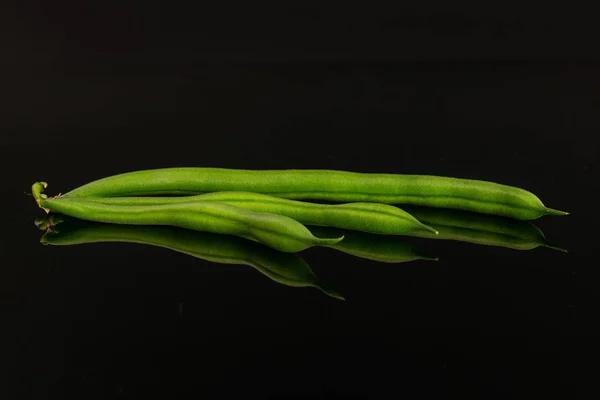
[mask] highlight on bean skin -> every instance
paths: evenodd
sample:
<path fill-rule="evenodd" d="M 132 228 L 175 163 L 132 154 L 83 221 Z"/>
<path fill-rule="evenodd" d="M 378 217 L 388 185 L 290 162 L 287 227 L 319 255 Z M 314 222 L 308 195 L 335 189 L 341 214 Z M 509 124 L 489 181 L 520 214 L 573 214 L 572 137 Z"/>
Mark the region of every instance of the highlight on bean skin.
<path fill-rule="evenodd" d="M 284 198 L 303 200 L 323 200 L 339 202 L 371 202 L 393 204 L 407 204 L 441 208 L 458 209 L 525 220 L 531 220 L 546 215 L 567 215 L 568 213 L 546 207 L 538 197 L 525 189 L 487 181 L 439 176 L 369 173 L 329 170 L 252 170 L 192 167 L 188 168 L 170 168 L 136 171 L 111 176 L 88 183 L 66 193 L 64 197 L 109 197 L 161 195 L 185 195 L 224 191 L 242 191 L 262 193 Z"/>
<path fill-rule="evenodd" d="M 305 225 L 324 226 L 356 231 L 378 234 L 400 235 L 415 231 L 427 231 L 437 235 L 435 229 L 423 224 L 411 215 L 400 209 L 391 205 L 376 203 L 320 204 L 291 200 L 262 194 L 246 192 L 215 192 L 202 195 L 173 197 L 85 197 L 86 201 L 107 205 L 126 206 L 142 206 L 175 204 L 199 201 L 213 201 L 227 204 L 257 212 L 282 215 L 293 219 Z"/>
<path fill-rule="evenodd" d="M 279 251 L 288 252 L 298 252 L 312 246 L 322 246 L 337 243 L 344 238 L 323 239 L 315 237 L 304 225 L 290 218 L 279 215 L 254 212 L 226 204 L 214 202 L 199 202 L 152 206 L 113 206 L 88 202 L 79 198 L 63 199 L 49 198 L 41 192 L 47 185 L 38 182 L 32 186 L 32 192 L 39 206 L 47 211 L 51 211 L 90 221 L 121 224 L 146 225 L 166 225 L 207 232 L 235 235 L 260 242 Z"/>
<path fill-rule="evenodd" d="M 303 258 L 296 254 L 279 252 L 259 243 L 228 235 L 200 232 L 166 226 L 144 226 L 111 224 L 92 222 L 52 214 L 35 220 L 35 225 L 40 229 L 46 231 L 40 241 L 47 245 L 62 246 L 101 243 L 135 243 L 160 247 L 214 263 L 248 265 L 274 281 L 290 287 L 313 287 L 334 298 L 344 299 L 339 293 L 320 282 L 310 267 Z"/>

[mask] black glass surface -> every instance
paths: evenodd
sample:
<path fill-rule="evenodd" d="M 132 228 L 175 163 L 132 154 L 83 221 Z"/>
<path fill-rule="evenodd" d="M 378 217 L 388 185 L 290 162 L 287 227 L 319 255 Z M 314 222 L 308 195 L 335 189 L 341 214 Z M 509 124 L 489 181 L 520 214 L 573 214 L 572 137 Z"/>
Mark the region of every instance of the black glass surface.
<path fill-rule="evenodd" d="M 439 12 L 409 10 L 404 14 L 296 10 L 279 19 L 243 18 L 247 11 L 214 10 L 192 17 L 192 10 L 123 9 L 121 14 L 99 10 L 27 9 L 23 6 L 3 14 L 16 36 L 8 39 L 10 58 L 4 65 L 0 143 L 2 155 L 2 239 L 0 243 L 0 361 L 5 398 L 178 398 L 507 398 L 555 395 L 569 400 L 589 393 L 584 383 L 594 376 L 598 283 L 596 251 L 600 68 L 596 62 L 579 58 L 587 49 L 574 35 L 588 32 L 584 20 L 563 37 L 553 28 L 552 19 L 523 9 L 522 18 L 461 9 Z M 494 230 L 494 225 L 525 234 L 527 244 L 498 232 L 481 233 L 460 225 L 451 241 L 417 237 L 356 237 L 357 249 L 312 248 L 295 255 L 280 255 L 237 238 L 151 228 L 126 232 L 110 226 L 57 224 L 57 234 L 38 229 L 34 221 L 44 215 L 29 193 L 32 182 L 46 180 L 51 196 L 105 176 L 136 170 L 180 166 L 270 169 L 300 168 L 439 175 L 488 180 L 531 190 L 548 206 L 569 211 L 572 215 L 531 221 L 544 235 L 528 225 L 464 214 L 448 217 Z M 80 233 L 106 233 L 101 242 L 65 245 L 41 244 L 40 239 Z M 164 246 L 164 237 L 172 245 L 203 245 L 199 252 L 218 249 L 211 260 Z M 364 254 L 365 245 L 371 251 L 408 251 L 407 259 Z M 439 261 L 412 258 L 411 251 Z M 277 280 L 282 269 L 292 277 Z"/>

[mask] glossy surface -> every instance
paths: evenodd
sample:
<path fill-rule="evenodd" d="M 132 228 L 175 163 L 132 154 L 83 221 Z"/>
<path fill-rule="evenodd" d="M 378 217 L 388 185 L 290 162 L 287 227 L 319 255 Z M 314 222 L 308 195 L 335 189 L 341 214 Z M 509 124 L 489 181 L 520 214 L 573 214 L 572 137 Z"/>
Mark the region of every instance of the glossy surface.
<path fill-rule="evenodd" d="M 408 6 L 402 16 L 360 7 L 365 22 L 336 31 L 336 38 L 322 38 L 325 26 L 341 27 L 352 5 L 328 13 L 319 6 L 311 15 L 301 5 L 291 14 L 302 20 L 294 40 L 278 37 L 234 7 L 228 15 L 249 29 L 234 40 L 250 37 L 239 50 L 254 58 L 252 39 L 285 45 L 272 48 L 274 55 L 294 53 L 304 43 L 321 43 L 319 56 L 335 58 L 336 63 L 296 62 L 202 64 L 198 59 L 211 52 L 231 56 L 226 45 L 190 50 L 185 64 L 181 61 L 182 43 L 190 29 L 204 30 L 215 13 L 170 13 L 147 6 L 134 9 L 121 2 L 119 7 L 73 8 L 70 12 L 51 4 L 5 21 L 20 34 L 3 36 L 4 40 L 23 40 L 2 64 L 20 63 L 3 81 L 4 111 L 0 123 L 2 176 L 0 250 L 0 398 L 4 399 L 246 399 L 292 398 L 437 399 L 588 398 L 587 381 L 597 390 L 596 358 L 600 271 L 598 265 L 598 151 L 600 75 L 597 66 L 552 58 L 524 63 L 514 54 L 515 30 L 530 30 L 534 40 L 522 43 L 523 57 L 566 46 L 564 35 L 576 36 L 576 29 L 553 37 L 526 13 L 542 19 L 553 10 L 497 8 L 486 19 L 470 20 L 477 10 L 448 2 L 445 12 L 424 10 L 417 18 Z M 313 288 L 292 288 L 275 282 L 248 266 L 213 263 L 161 247 L 109 242 L 69 246 L 42 246 L 35 219 L 45 215 L 30 196 L 32 182 L 47 181 L 51 196 L 103 177 L 128 171 L 193 165 L 243 169 L 319 168 L 358 171 L 457 176 L 495 181 L 530 189 L 550 206 L 573 212 L 570 216 L 535 220 L 550 242 L 570 250 L 567 254 L 544 248 L 521 251 L 457 241 L 402 236 L 388 238 L 412 245 L 418 254 L 440 258 L 391 264 L 362 258 L 326 247 L 313 247 L 300 253 L 322 284 L 344 295 L 345 301 L 336 300 Z M 448 57 L 413 63 L 373 62 L 372 54 L 346 62 L 337 55 L 359 48 L 382 49 L 397 57 L 443 48 Z M 179 28 L 142 40 L 149 33 L 136 27 L 135 15 L 147 15 L 148 30 L 170 18 Z M 504 53 L 480 62 L 466 61 L 456 47 L 468 41 L 482 58 L 500 47 Z M 229 24 L 205 31 L 204 40 L 228 39 Z M 120 50 L 118 58 L 107 49 L 112 34 Z M 430 38 L 433 30 L 437 36 L 424 47 L 414 37 Z M 40 50 L 26 60 L 18 58 L 37 45 Z M 367 42 L 363 34 L 372 27 L 378 33 Z M 226 7 L 215 1 L 202 7 Z M 561 6 L 559 21 L 569 9 Z M 570 40 L 569 48 L 584 45 Z M 521 17 L 524 24 L 509 25 Z"/>
<path fill-rule="evenodd" d="M 359 232 L 323 227 L 308 226 L 312 233 L 321 237 L 335 237 L 344 236 L 343 240 L 333 245 L 327 246 L 331 248 L 360 258 L 386 263 L 401 263 L 419 260 L 437 260 L 437 258 L 423 255 L 416 251 L 414 247 L 410 244 L 397 237 L 382 236 Z"/>
<path fill-rule="evenodd" d="M 64 221 L 54 222 L 52 217 L 45 217 L 35 221 L 36 226 L 46 231 L 40 240 L 42 244 L 58 246 L 64 246 L 110 242 L 134 243 L 161 247 L 214 263 L 249 265 L 276 282 L 292 287 L 314 287 L 335 298 L 343 299 L 339 294 L 320 283 L 308 264 L 298 255 L 279 252 L 260 244 L 227 235 L 214 234 L 169 227 L 124 225 L 97 223 L 71 219 Z"/>
<path fill-rule="evenodd" d="M 545 207 L 539 198 L 532 193 L 523 189 L 486 181 L 440 176 L 389 174 L 369 174 L 356 172 L 329 170 L 239 170 L 216 168 L 167 168 L 131 172 L 108 177 L 89 183 L 65 193 L 65 197 L 98 197 L 179 194 L 193 194 L 218 191 L 246 191 L 264 193 L 286 198 L 351 202 L 375 202 L 395 204 L 412 204 L 431 207 L 453 208 L 482 213 L 500 215 L 525 220 L 535 219 L 545 215 L 562 215 L 566 213 Z"/>
<path fill-rule="evenodd" d="M 443 210 L 421 207 L 410 207 L 411 214 L 440 231 L 439 235 L 432 235 L 427 232 L 414 232 L 409 235 L 431 239 L 452 240 L 484 245 L 504 247 L 519 250 L 531 250 L 540 246 L 552 248 L 562 251 L 566 250 L 551 244 L 547 241 L 542 231 L 536 226 L 529 222 L 459 211 L 449 210 Z"/>

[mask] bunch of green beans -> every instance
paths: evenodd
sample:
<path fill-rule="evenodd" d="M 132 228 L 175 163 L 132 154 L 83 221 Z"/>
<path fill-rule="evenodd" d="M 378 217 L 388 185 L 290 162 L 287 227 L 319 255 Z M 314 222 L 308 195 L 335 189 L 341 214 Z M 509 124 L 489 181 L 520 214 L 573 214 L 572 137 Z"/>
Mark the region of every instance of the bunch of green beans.
<path fill-rule="evenodd" d="M 486 181 L 426 175 L 363 173 L 329 170 L 248 170 L 213 168 L 165 168 L 124 173 L 93 181 L 66 193 L 64 197 L 111 197 L 165 195 L 184 195 L 226 191 L 241 191 L 268 194 L 283 198 L 306 200 L 326 200 L 340 202 L 364 202 L 394 204 L 408 204 L 440 208 L 452 208 L 525 220 L 535 219 L 545 215 L 566 215 L 566 212 L 546 207 L 536 195 L 523 189 Z"/>
<path fill-rule="evenodd" d="M 38 196 L 38 203 L 42 208 L 70 216 L 90 221 L 118 224 L 137 225 L 163 225 L 179 227 L 199 231 L 235 235 L 259 242 L 282 252 L 297 252 L 312 246 L 322 246 L 334 244 L 343 239 L 342 237 L 326 239 L 317 238 L 303 225 L 295 220 L 281 215 L 254 212 L 224 203 L 204 201 L 189 202 L 156 206 L 125 206 L 100 204 L 78 199 L 67 198 L 61 199 L 44 197 L 42 192 L 43 184 L 38 183 L 33 186 L 34 195 Z"/>
<path fill-rule="evenodd" d="M 381 174 L 326 170 L 240 170 L 216 168 L 167 168 L 131 172 L 107 177 L 88 183 L 60 196 L 49 198 L 42 191 L 47 185 L 41 181 L 33 185 L 32 192 L 39 206 L 49 212 L 56 212 L 91 221 L 121 224 L 146 225 L 169 225 L 193 230 L 234 235 L 262 243 L 277 250 L 288 252 L 297 252 L 312 246 L 332 246 L 344 241 L 344 236 L 333 238 L 317 238 L 305 225 L 312 225 L 381 234 L 436 237 L 440 230 L 444 239 L 449 236 L 444 231 L 449 225 L 439 224 L 439 228 L 392 204 L 401 204 L 468 211 L 519 220 L 532 220 L 545 215 L 567 215 L 568 213 L 546 207 L 538 197 L 526 190 L 487 181 L 423 175 Z M 342 202 L 345 204 L 316 204 L 305 200 L 316 201 Z"/>
<path fill-rule="evenodd" d="M 410 214 L 396 207 L 385 204 L 373 203 L 319 204 L 290 200 L 257 193 L 245 192 L 215 192 L 202 195 L 175 197 L 143 197 L 85 198 L 86 202 L 111 206 L 126 206 L 131 207 L 172 205 L 193 202 L 215 202 L 227 204 L 256 212 L 281 215 L 291 218 L 305 225 L 323 226 L 379 234 L 399 235 L 417 231 L 427 232 L 435 235 L 439 234 L 436 230 L 420 222 Z M 70 202 L 70 196 L 63 199 Z"/>

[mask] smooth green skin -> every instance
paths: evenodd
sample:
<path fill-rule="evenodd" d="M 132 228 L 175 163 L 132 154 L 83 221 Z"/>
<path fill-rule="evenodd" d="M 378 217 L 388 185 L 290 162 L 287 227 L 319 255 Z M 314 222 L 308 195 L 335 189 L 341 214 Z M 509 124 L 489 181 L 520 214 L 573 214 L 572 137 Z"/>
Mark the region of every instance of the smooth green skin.
<path fill-rule="evenodd" d="M 566 252 L 566 250 L 549 244 L 541 230 L 530 222 L 513 220 L 505 218 L 453 210 L 445 210 L 422 207 L 409 207 L 409 212 L 416 217 L 435 228 L 439 231 L 439 235 L 432 235 L 427 232 L 412 232 L 409 236 L 421 237 L 435 239 L 460 241 L 477 244 L 509 248 L 519 250 L 530 250 L 542 246 Z"/>
<path fill-rule="evenodd" d="M 252 267 L 269 278 L 283 285 L 294 287 L 315 287 L 331 297 L 344 300 L 341 295 L 321 283 L 307 263 L 297 254 L 279 252 L 258 243 L 231 236 L 200 232 L 165 226 L 141 226 L 108 224 L 69 219 L 63 221 L 50 220 L 53 216 L 36 219 L 35 224 L 42 230 L 52 228 L 42 236 L 41 243 L 52 245 L 71 245 L 108 242 L 117 242 L 136 243 L 161 247 L 214 263 L 248 265 Z M 61 226 L 55 227 L 59 222 Z"/>
<path fill-rule="evenodd" d="M 202 195 L 173 197 L 88 197 L 86 201 L 107 205 L 128 206 L 138 206 L 161 205 L 208 201 L 224 203 L 256 212 L 283 215 L 306 225 L 326 226 L 378 234 L 401 235 L 418 230 L 428 231 L 435 234 L 435 230 L 421 223 L 411 215 L 400 209 L 391 205 L 375 203 L 321 204 L 290 200 L 262 194 L 247 192 L 215 192 Z"/>
<path fill-rule="evenodd" d="M 363 202 L 395 204 L 409 204 L 440 208 L 460 209 L 474 212 L 504 216 L 524 220 L 536 219 L 544 215 L 564 215 L 568 213 L 548 208 L 531 192 L 514 187 L 486 181 L 425 175 L 364 173 L 330 170 L 247 170 L 199 167 L 201 168 L 171 168 L 137 171 L 111 176 L 91 182 L 66 193 L 63 197 L 113 197 L 176 194 L 194 194 L 225 191 L 242 191 L 263 193 L 283 198 L 306 200 L 324 200 L 340 202 Z"/>
<path fill-rule="evenodd" d="M 214 202 L 198 202 L 151 206 L 113 206 L 88 202 L 84 199 L 58 199 L 44 198 L 40 195 L 36 200 L 41 207 L 47 210 L 90 221 L 120 224 L 143 225 L 166 225 L 207 232 L 235 235 L 260 242 L 279 251 L 288 252 L 298 252 L 312 246 L 324 246 L 337 243 L 344 238 L 325 239 L 317 238 L 302 224 L 290 218 L 279 215 L 254 212 L 230 205 Z"/>
<path fill-rule="evenodd" d="M 397 237 L 391 237 L 353 231 L 349 231 L 326 227 L 308 226 L 312 233 L 320 237 L 338 237 L 338 235 L 344 235 L 344 240 L 336 244 L 327 247 L 361 258 L 384 263 L 401 263 L 419 260 L 438 260 L 438 258 L 424 256 L 416 252 L 412 246 L 405 242 L 398 240 Z"/>

